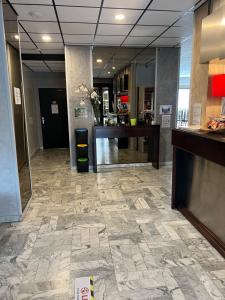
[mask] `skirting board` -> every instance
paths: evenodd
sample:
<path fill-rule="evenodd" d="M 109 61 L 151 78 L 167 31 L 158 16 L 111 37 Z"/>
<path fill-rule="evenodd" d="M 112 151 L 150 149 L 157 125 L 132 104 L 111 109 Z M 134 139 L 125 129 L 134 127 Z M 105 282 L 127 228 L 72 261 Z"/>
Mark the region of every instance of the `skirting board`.
<path fill-rule="evenodd" d="M 3 217 L 5 216 L 0 216 L 0 223 L 6 223 L 17 222 L 21 221 L 21 215 L 16 215 L 18 216 L 11 215 L 13 216 L 7 216 Z"/>
<path fill-rule="evenodd" d="M 109 169 L 113 168 L 111 169 L 118 168 L 128 168 L 149 167 L 147 168 L 152 167 L 152 163 L 133 163 L 129 164 L 119 164 L 103 165 L 98 165 L 98 168 L 99 170 L 104 169 Z M 72 169 L 70 170 L 77 171 L 77 168 L 78 167 L 74 166 L 70 168 Z M 172 165 L 172 161 L 171 163 L 163 164 L 162 165 L 162 166 L 171 165 Z M 90 171 L 93 171 L 93 166 L 89 166 Z"/>

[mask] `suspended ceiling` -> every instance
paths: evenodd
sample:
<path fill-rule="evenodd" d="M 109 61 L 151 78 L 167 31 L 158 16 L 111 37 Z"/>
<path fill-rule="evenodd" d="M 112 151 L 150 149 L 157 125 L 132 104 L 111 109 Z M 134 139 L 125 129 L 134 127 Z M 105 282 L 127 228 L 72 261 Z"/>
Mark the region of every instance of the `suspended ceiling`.
<path fill-rule="evenodd" d="M 171 47 L 178 46 L 192 35 L 193 11 L 207 0 L 115 0 L 10 0 L 11 3 L 18 15 L 20 25 L 21 45 L 22 53 L 37 54 L 64 54 L 64 45 L 90 45 L 94 46 L 94 54 L 96 48 L 101 47 L 133 48 L 133 58 L 128 54 L 129 60 L 137 59 L 137 54 L 141 50 L 136 48 L 146 49 L 154 47 Z M 36 63 L 36 69 L 46 71 L 53 69 L 61 70 L 64 68 L 63 63 L 53 64 L 45 61 Z M 45 42 L 42 39 L 43 34 L 47 34 L 51 36 L 51 42 Z M 123 14 L 125 18 L 119 21 L 114 19 L 117 14 Z M 14 42 L 14 31 L 10 36 L 12 45 Z M 35 67 L 35 61 L 32 66 Z"/>

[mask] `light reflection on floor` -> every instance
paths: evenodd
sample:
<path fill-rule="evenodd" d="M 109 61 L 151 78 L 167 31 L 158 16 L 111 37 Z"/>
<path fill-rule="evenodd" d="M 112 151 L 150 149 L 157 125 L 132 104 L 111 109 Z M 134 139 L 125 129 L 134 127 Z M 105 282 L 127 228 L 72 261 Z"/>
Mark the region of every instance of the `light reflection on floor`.
<path fill-rule="evenodd" d="M 139 151 L 131 149 L 130 145 L 127 149 L 118 149 L 118 140 L 116 139 L 111 139 L 105 138 L 103 139 L 97 139 L 97 164 L 100 165 L 120 164 L 141 163 L 147 163 L 148 161 L 147 157 L 148 159 L 147 153 L 140 150 Z M 130 143 L 136 143 L 136 139 L 132 141 L 131 142 L 132 138 L 130 138 Z"/>

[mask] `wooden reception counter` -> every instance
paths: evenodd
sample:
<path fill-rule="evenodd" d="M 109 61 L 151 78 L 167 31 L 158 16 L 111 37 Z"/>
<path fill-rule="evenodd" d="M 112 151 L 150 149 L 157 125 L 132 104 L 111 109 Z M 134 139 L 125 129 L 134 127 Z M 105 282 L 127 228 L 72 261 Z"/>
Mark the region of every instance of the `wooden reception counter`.
<path fill-rule="evenodd" d="M 198 132 L 189 130 L 178 129 L 173 131 L 172 136 L 172 143 L 174 147 L 173 181 L 172 198 L 172 208 L 180 210 L 183 214 L 208 240 L 225 258 L 225 136 L 211 133 L 211 134 L 199 131 Z"/>

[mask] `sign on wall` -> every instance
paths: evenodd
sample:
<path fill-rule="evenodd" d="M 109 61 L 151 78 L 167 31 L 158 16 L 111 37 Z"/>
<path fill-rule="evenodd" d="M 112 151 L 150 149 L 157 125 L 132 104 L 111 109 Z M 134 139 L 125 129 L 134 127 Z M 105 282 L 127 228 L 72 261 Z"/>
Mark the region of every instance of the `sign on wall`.
<path fill-rule="evenodd" d="M 201 117 L 202 107 L 201 103 L 195 103 L 193 106 L 193 113 L 192 124 L 195 125 L 201 125 Z"/>
<path fill-rule="evenodd" d="M 161 115 L 165 114 L 169 115 L 167 114 L 172 114 L 172 105 L 160 105 L 160 113 Z"/>
<path fill-rule="evenodd" d="M 170 128 L 171 126 L 171 115 L 162 115 L 162 128 Z"/>
<path fill-rule="evenodd" d="M 51 106 L 51 113 L 54 114 L 59 114 L 59 109 L 58 105 L 56 101 L 52 101 Z"/>
<path fill-rule="evenodd" d="M 14 87 L 14 92 L 15 104 L 17 105 L 21 105 L 22 101 L 21 100 L 21 95 L 20 88 Z"/>

